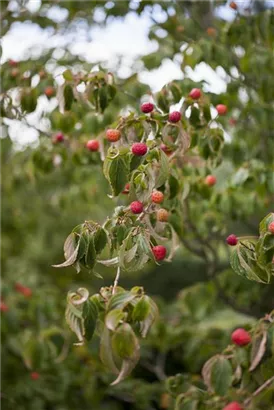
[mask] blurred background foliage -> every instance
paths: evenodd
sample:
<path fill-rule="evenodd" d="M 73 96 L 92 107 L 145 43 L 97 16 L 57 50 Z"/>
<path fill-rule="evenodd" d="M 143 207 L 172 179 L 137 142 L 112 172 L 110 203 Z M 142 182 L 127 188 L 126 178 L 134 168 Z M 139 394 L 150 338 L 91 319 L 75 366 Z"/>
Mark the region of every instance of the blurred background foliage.
<path fill-rule="evenodd" d="M 273 287 L 250 282 L 234 274 L 229 266 L 229 258 L 224 246 L 220 246 L 219 263 L 215 278 L 209 278 L 204 261 L 182 246 L 173 262 L 159 267 L 150 266 L 142 272 L 124 275 L 121 281 L 124 288 L 140 284 L 160 305 L 161 317 L 142 346 L 141 359 L 131 378 L 114 387 L 108 387 L 111 380 L 98 360 L 96 341 L 84 347 L 73 347 L 74 339 L 64 323 L 65 295 L 69 288 L 88 286 L 91 293 L 112 282 L 115 272 L 108 269 L 100 269 L 103 279 L 75 273 L 72 269 L 57 271 L 50 266 L 62 259 L 62 242 L 73 227 L 85 220 L 103 221 L 113 208 L 112 200 L 107 196 L 109 186 L 102 173 L 99 157 L 90 155 L 83 148 L 86 139 L 103 131 L 126 107 L 137 111 L 142 95 L 151 93 L 148 85 L 138 82 L 138 74 L 145 70 L 152 71 L 160 66 L 165 58 L 181 64 L 183 80 L 176 82 L 183 96 L 195 85 L 191 74 L 197 65 L 205 63 L 217 71 L 228 85 L 223 94 L 209 93 L 213 104 L 223 103 L 229 107 L 229 114 L 221 120 L 226 136 L 223 162 L 216 170 L 218 181 L 213 204 L 210 198 L 200 203 L 193 198 L 190 204 L 190 220 L 196 221 L 201 232 L 206 232 L 210 220 L 210 207 L 218 226 L 223 226 L 220 235 L 213 238 L 221 243 L 227 233 L 258 234 L 258 223 L 273 207 L 274 180 L 273 175 L 273 154 L 274 150 L 273 113 L 274 66 L 273 53 L 274 14 L 267 1 L 250 1 L 239 7 L 231 23 L 216 15 L 219 6 L 230 6 L 225 2 L 168 1 L 164 2 L 144 1 L 80 1 L 43 1 L 35 11 L 29 10 L 27 1 L 2 2 L 2 35 L 7 35 L 17 21 L 34 23 L 66 38 L 77 38 L 80 29 L 96 25 L 105 26 L 114 19 L 124 18 L 128 13 L 146 14 L 152 20 L 148 38 L 158 42 L 157 50 L 152 54 L 141 56 L 133 62 L 131 77 L 117 79 L 117 93 L 112 103 L 102 114 L 96 115 L 86 108 L 73 104 L 71 114 L 60 117 L 53 95 L 52 111 L 45 109 L 45 88 L 56 87 L 55 69 L 59 67 L 90 70 L 95 66 L 70 53 L 67 43 L 61 58 L 56 58 L 55 48 L 44 47 L 35 58 L 31 52 L 22 62 L 5 62 L 2 66 L 1 108 L 3 137 L 1 141 L 2 177 L 2 301 L 6 307 L 2 311 L 2 409 L 34 410 L 97 409 L 158 409 L 173 406 L 168 401 L 163 380 L 167 374 L 186 373 L 194 381 L 203 364 L 210 356 L 219 352 L 228 344 L 231 330 L 237 326 L 248 326 L 273 308 Z M 35 128 L 39 137 L 34 144 L 18 149 L 18 142 L 9 138 L 9 131 L 13 120 L 25 126 L 38 106 Z M 61 146 L 52 144 L 52 136 L 61 129 L 76 148 L 72 156 L 66 144 Z M 49 10 L 54 7 L 66 10 L 66 19 L 60 22 L 50 18 Z M 15 108 L 12 100 L 18 96 L 28 116 L 21 115 L 20 104 Z M 31 295 L 19 288 L 17 283 L 31 289 Z M 208 83 L 202 80 L 198 85 L 207 91 Z M 157 98 L 167 98 L 164 89 L 157 94 Z M 95 21 L 99 9 L 103 18 Z M 118 60 L 115 75 L 123 62 Z M 107 70 L 108 63 L 97 61 Z M 163 18 L 157 20 L 160 7 Z"/>

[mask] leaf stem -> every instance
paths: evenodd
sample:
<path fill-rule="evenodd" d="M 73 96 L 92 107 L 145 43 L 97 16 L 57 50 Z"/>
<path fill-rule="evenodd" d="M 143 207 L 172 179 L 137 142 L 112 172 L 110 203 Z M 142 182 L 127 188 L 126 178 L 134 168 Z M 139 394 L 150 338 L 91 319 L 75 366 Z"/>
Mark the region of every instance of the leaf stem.
<path fill-rule="evenodd" d="M 118 285 L 119 280 L 120 276 L 120 266 L 118 266 L 117 269 L 117 271 L 113 287 L 112 293 L 114 296 L 117 287 Z"/>

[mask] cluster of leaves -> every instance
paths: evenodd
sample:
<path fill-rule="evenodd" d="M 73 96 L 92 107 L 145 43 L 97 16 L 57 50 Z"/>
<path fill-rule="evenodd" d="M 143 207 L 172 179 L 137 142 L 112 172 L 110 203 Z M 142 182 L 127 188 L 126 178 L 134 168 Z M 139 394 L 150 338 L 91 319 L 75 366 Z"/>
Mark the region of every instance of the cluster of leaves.
<path fill-rule="evenodd" d="M 260 235 L 259 239 L 241 239 L 236 247 L 231 254 L 231 265 L 234 271 L 250 280 L 254 280 L 258 282 L 267 283 L 267 284 L 273 281 L 274 269 L 273 261 L 274 253 L 274 235 L 269 231 L 268 227 L 274 220 L 274 214 L 270 212 L 261 222 L 259 227 Z"/>
<path fill-rule="evenodd" d="M 274 335 L 273 312 L 257 322 L 251 331 L 251 336 L 252 342 L 246 346 L 229 345 L 223 352 L 212 357 L 204 364 L 202 371 L 202 379 L 196 380 L 194 384 L 182 373 L 167 379 L 167 389 L 170 394 L 175 400 L 175 410 L 194 409 L 205 409 L 209 408 L 221 410 L 227 403 L 236 401 L 240 404 L 249 408 L 259 409 L 264 408 L 265 404 L 273 397 L 273 390 L 269 387 L 274 383 L 273 372 L 273 336 Z M 265 389 L 265 394 L 263 398 L 258 396 Z M 250 395 L 250 390 L 254 393 Z"/>
<path fill-rule="evenodd" d="M 89 297 L 89 293 L 87 289 L 83 288 L 78 289 L 77 292 L 69 292 L 68 296 L 66 312 L 66 320 L 71 329 L 77 336 L 80 343 L 91 340 L 95 330 L 97 328 L 100 335 L 100 358 L 108 370 L 117 375 L 117 379 L 112 384 L 116 384 L 123 380 L 131 372 L 138 362 L 140 346 L 136 334 L 145 337 L 152 324 L 157 317 L 158 311 L 156 304 L 144 292 L 142 288 L 136 287 L 128 291 L 118 286 L 107 288 L 101 288 L 100 293 Z"/>

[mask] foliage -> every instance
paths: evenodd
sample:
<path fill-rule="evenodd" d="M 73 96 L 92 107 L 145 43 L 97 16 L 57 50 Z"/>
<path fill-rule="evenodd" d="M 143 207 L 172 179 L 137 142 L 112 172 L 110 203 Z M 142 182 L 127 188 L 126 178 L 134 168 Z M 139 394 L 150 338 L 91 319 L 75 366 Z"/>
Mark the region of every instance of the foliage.
<path fill-rule="evenodd" d="M 210 1 L 198 6 L 195 2 L 161 2 L 157 5 L 165 17 L 163 22 L 156 21 L 154 1 L 135 3 L 135 12 L 141 15 L 145 11 L 153 20 L 148 37 L 158 43 L 157 51 L 140 59 L 147 70 L 158 68 L 166 57 L 174 61 L 180 55 L 183 80 L 172 81 L 155 94 L 134 75 L 124 80 L 110 73 L 105 62 L 96 67 L 69 53 L 68 44 L 62 57 L 56 57 L 54 49 L 46 48 L 39 58 L 17 62 L 9 61 L 3 65 L 2 78 L 3 90 L 0 100 L 4 131 L 15 121 L 34 128 L 39 136 L 39 143 L 17 152 L 8 136 L 2 140 L 2 158 L 4 178 L 2 266 L 5 270 L 2 293 L 3 403 L 7 409 L 86 408 L 129 408 L 222 409 L 228 402 L 236 400 L 251 409 L 269 408 L 273 400 L 273 313 L 258 321 L 254 318 L 273 308 L 272 289 L 274 242 L 269 226 L 273 219 L 270 207 L 273 194 L 273 139 L 271 116 L 273 107 L 272 76 L 273 13 L 271 9 L 258 14 L 256 8 L 246 17 L 236 10 L 234 22 L 226 23 L 214 17 Z M 47 13 L 53 2 L 43 2 L 34 13 L 19 3 L 3 7 L 3 33 L 8 32 L 13 22 L 30 20 L 43 27 L 51 26 L 54 33 L 73 34 L 74 26 L 83 21 L 93 24 L 98 9 L 104 12 L 105 24 L 110 19 L 127 15 L 134 8 L 131 2 L 71 2 L 61 2 L 58 7 L 67 10 L 67 18 L 59 26 Z M 185 288 L 168 304 L 155 292 L 157 276 L 166 277 L 161 295 L 167 295 L 171 270 L 176 267 L 176 257 L 181 270 L 190 261 L 194 265 L 181 276 L 194 277 L 195 266 L 198 271 L 198 283 Z M 219 95 L 209 92 L 206 82 L 193 83 L 190 70 L 205 62 L 218 72 L 220 65 L 227 84 L 226 93 Z M 230 332 L 240 325 L 250 330 L 252 341 L 247 347 L 227 346 Z M 234 229 L 239 241 L 230 254 L 231 266 L 238 276 L 229 269 L 225 236 Z M 153 270 L 159 264 L 152 248 L 159 244 L 168 248 L 167 264 Z M 149 291 L 135 284 L 148 269 L 155 273 Z M 146 143 L 149 152 L 143 156 L 135 156 L 131 149 L 134 142 Z M 106 129 L 118 129 L 122 135 L 118 142 L 110 143 L 106 137 Z M 64 245 L 64 261 L 52 269 L 48 266 L 60 259 L 60 243 L 75 224 Z M 139 107 L 142 100 L 154 102 L 154 111 L 148 114 L 140 113 Z M 130 203 L 137 200 L 142 202 L 145 210 L 137 215 L 131 212 Z M 91 137 L 99 142 L 99 152 L 90 152 L 85 145 Z M 214 107 L 219 103 L 227 104 L 229 115 L 219 116 Z M 151 195 L 156 189 L 165 195 L 162 205 L 153 202 Z M 188 96 L 193 87 L 203 88 L 202 96 L 196 100 Z M 168 118 L 171 111 L 181 111 L 181 120 L 174 123 Z M 157 214 L 162 207 L 168 212 L 168 221 L 158 221 Z M 62 270 L 73 266 L 79 275 L 74 277 Z M 217 178 L 217 185 L 207 184 L 209 174 Z M 30 126 L 33 114 L 40 116 L 37 125 Z M 65 67 L 57 82 L 55 68 Z M 38 109 L 46 103 L 51 103 L 51 110 Z M 176 292 L 186 284 L 181 278 Z M 66 307 L 62 296 L 68 291 Z M 92 278 L 91 286 L 87 289 L 87 278 Z M 118 285 L 123 280 L 128 291 Z M 64 311 L 67 327 L 61 319 Z M 155 301 L 148 294 L 156 294 Z"/>

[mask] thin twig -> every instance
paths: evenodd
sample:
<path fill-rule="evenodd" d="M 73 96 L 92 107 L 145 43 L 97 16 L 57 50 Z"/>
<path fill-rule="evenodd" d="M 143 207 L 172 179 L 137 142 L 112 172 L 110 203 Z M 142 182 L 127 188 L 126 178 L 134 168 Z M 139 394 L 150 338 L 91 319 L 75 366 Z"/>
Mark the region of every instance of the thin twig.
<path fill-rule="evenodd" d="M 113 287 L 112 294 L 113 295 L 115 294 L 116 288 L 117 288 L 120 276 L 120 266 L 118 266 L 117 269 L 117 271 Z"/>
<path fill-rule="evenodd" d="M 274 382 L 274 376 L 271 377 L 271 378 L 267 380 L 267 381 L 251 394 L 251 396 L 244 401 L 244 405 L 247 406 L 251 403 L 252 399 L 258 395 L 266 388 L 272 383 Z"/>

